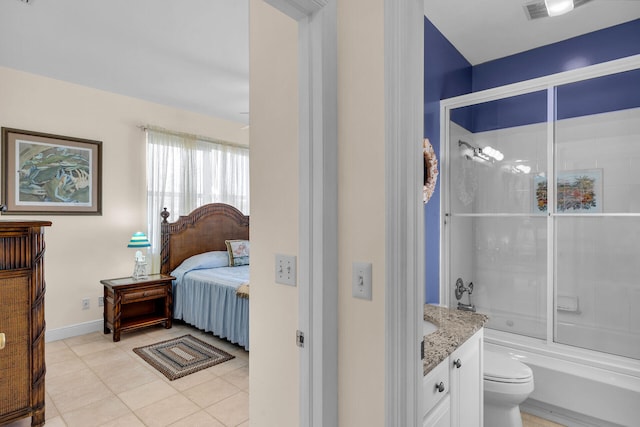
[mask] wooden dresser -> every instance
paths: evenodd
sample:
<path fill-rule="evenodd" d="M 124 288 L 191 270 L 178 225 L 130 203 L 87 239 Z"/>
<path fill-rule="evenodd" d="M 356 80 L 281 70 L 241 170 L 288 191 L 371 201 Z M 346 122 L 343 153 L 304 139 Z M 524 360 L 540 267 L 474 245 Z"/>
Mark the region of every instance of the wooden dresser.
<path fill-rule="evenodd" d="M 44 227 L 52 225 L 50 221 L 0 221 L 0 425 L 26 417 L 32 416 L 31 426 L 44 426 L 45 416 L 45 336 L 44 300 L 45 288 L 44 265 Z"/>

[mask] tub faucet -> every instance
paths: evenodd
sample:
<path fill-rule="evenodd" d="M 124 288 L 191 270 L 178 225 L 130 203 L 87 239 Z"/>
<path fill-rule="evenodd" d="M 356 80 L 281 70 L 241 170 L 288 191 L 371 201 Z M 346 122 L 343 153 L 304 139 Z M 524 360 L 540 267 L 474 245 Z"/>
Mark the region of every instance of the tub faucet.
<path fill-rule="evenodd" d="M 457 308 L 460 310 L 467 311 L 476 312 L 476 309 L 471 300 L 471 295 L 473 291 L 474 284 L 471 281 L 466 287 L 462 279 L 463 278 L 458 278 L 456 282 L 455 295 L 458 302 Z M 460 301 L 465 291 L 468 295 L 469 303 L 465 304 Z"/>
<path fill-rule="evenodd" d="M 474 305 L 472 304 L 466 304 L 459 302 L 458 303 L 458 310 L 474 312 L 476 312 L 476 309 Z"/>

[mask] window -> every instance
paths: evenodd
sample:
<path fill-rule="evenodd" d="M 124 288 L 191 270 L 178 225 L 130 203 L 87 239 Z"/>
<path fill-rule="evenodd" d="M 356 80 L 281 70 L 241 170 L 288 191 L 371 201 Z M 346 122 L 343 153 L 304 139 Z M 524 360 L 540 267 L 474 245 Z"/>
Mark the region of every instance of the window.
<path fill-rule="evenodd" d="M 186 215 L 199 206 L 216 202 L 229 204 L 237 208 L 245 214 L 249 214 L 249 152 L 248 148 L 220 141 L 207 140 L 195 136 L 159 130 L 147 129 L 147 165 L 148 231 L 151 237 L 152 271 L 156 271 L 159 265 L 160 237 L 160 213 L 165 206 L 171 214 L 170 221 L 175 221 L 181 215 Z"/>

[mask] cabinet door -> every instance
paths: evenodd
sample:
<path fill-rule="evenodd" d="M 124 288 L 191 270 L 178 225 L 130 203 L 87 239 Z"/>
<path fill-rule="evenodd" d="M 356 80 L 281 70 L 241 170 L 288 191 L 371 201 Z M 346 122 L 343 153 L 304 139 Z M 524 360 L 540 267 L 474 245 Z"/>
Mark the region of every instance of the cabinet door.
<path fill-rule="evenodd" d="M 451 371 L 450 377 L 451 385 L 450 389 L 452 410 L 451 419 L 453 427 L 483 427 L 483 381 L 482 358 L 482 339 L 483 331 L 481 329 L 449 356 Z"/>
<path fill-rule="evenodd" d="M 6 343 L 5 348 L 0 350 L 0 416 L 28 408 L 30 404 L 31 381 L 30 364 L 30 333 L 29 324 L 31 308 L 29 286 L 29 277 L 24 274 L 17 274 L 0 270 L 0 331 L 6 335 Z"/>
<path fill-rule="evenodd" d="M 424 419 L 423 423 L 423 427 L 451 427 L 451 415 L 450 396 L 446 395 L 439 403 Z"/>

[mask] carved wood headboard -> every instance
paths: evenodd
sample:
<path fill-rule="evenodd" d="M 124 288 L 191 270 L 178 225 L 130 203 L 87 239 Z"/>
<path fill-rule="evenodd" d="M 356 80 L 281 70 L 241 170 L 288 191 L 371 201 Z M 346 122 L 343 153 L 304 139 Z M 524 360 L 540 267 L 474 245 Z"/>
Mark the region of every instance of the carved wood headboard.
<path fill-rule="evenodd" d="M 175 222 L 171 223 L 167 221 L 169 214 L 166 209 L 160 214 L 163 218 L 161 225 L 161 273 L 168 274 L 181 264 L 186 259 L 197 254 L 212 251 L 227 251 L 225 240 L 242 239 L 249 240 L 249 216 L 246 216 L 233 206 L 220 203 L 213 203 L 197 208 L 188 215 L 182 216 Z"/>

